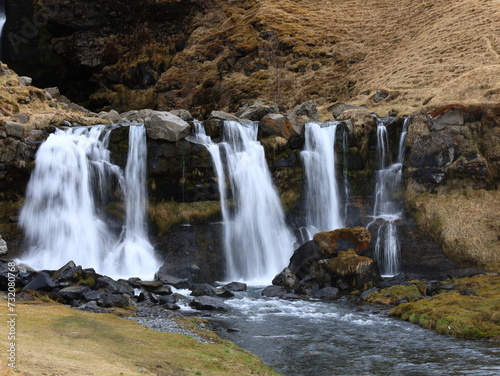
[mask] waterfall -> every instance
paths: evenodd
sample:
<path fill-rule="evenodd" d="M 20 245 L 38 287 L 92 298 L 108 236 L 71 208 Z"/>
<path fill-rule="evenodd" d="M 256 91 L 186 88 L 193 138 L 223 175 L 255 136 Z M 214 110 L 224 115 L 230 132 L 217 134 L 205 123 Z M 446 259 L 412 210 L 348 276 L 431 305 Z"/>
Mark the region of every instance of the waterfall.
<path fill-rule="evenodd" d="M 144 126 L 130 125 L 129 130 L 129 148 L 125 173 L 125 198 L 126 220 L 120 241 L 107 256 L 105 262 L 105 267 L 109 274 L 124 276 L 133 276 L 151 278 L 161 265 L 155 256 L 154 248 L 148 240 L 147 231 L 147 211 L 148 199 L 146 185 L 147 154 L 146 131 Z"/>
<path fill-rule="evenodd" d="M 306 177 L 306 228 L 310 236 L 317 232 L 324 231 L 329 231 L 343 227 L 340 211 L 340 201 L 335 170 L 335 154 L 334 150 L 335 138 L 338 122 L 326 122 L 323 127 L 318 123 L 313 122 L 306 124 L 305 133 L 305 145 L 304 149 L 301 153 L 304 165 Z"/>
<path fill-rule="evenodd" d="M 3 2 L 0 2 L 0 60 L 3 60 L 3 45 L 2 41 L 3 33 L 3 29 L 6 22 L 5 3 L 5 1 L 1 1 Z"/>
<path fill-rule="evenodd" d="M 226 121 L 224 125 L 223 142 L 218 145 L 198 133 L 195 137 L 195 142 L 201 140 L 211 154 L 218 181 L 223 219 L 223 233 L 227 270 L 226 275 L 228 280 L 243 280 L 253 284 L 268 284 L 272 279 L 287 263 L 293 251 L 294 238 L 286 225 L 284 212 L 276 190 L 273 184 L 264 154 L 263 146 L 257 140 L 257 124 Z M 229 191 L 226 195 L 226 175 L 229 180 Z M 226 166 L 222 163 L 221 150 L 226 160 Z"/>
<path fill-rule="evenodd" d="M 23 229 L 29 248 L 25 256 L 21 261 L 36 269 L 57 269 L 70 260 L 85 267 L 91 267 L 113 277 L 152 276 L 159 266 L 154 258 L 152 247 L 141 250 L 140 262 L 136 256 L 131 260 L 129 254 L 124 254 L 122 258 L 110 257 L 117 254 L 118 244 L 123 244 L 108 226 L 104 207 L 108 201 L 107 195 L 113 187 L 124 191 L 127 213 L 125 243 L 130 239 L 145 239 L 144 214 L 146 204 L 144 195 L 138 194 L 134 191 L 146 189 L 137 185 L 145 183 L 145 178 L 137 175 L 145 175 L 145 147 L 135 134 L 141 132 L 145 138 L 144 127 L 131 127 L 129 157 L 125 178 L 120 168 L 111 162 L 108 147 L 109 137 L 112 127 L 102 125 L 98 126 L 70 128 L 65 130 L 57 129 L 40 147 L 36 156 L 36 165 L 27 187 L 26 201 L 20 213 L 20 225 Z M 137 167 L 136 164 L 144 164 L 144 167 Z M 143 150 L 137 152 L 137 147 Z"/>
<path fill-rule="evenodd" d="M 376 173 L 375 202 L 373 212 L 373 221 L 366 227 L 370 227 L 374 222 L 381 223 L 377 233 L 377 239 L 375 247 L 375 258 L 379 264 L 381 274 L 386 277 L 390 277 L 399 274 L 401 270 L 400 263 L 400 246 L 398 238 L 397 223 L 402 218 L 403 208 L 403 200 L 397 197 L 401 192 L 402 167 L 404 160 L 404 148 L 406 136 L 410 118 L 406 118 L 404 121 L 399 143 L 397 158 L 396 162 L 388 166 L 389 153 L 389 143 L 386 124 L 383 119 L 378 119 L 377 130 L 377 158 L 379 169 Z"/>

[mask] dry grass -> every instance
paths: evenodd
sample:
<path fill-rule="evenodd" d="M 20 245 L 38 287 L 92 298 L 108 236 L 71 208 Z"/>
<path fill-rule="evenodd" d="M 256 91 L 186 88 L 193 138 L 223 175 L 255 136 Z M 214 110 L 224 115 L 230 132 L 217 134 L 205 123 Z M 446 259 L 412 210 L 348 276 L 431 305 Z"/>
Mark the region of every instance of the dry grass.
<path fill-rule="evenodd" d="M 214 218 L 220 214 L 220 203 L 217 201 L 203 201 L 188 203 L 180 203 L 172 201 L 173 202 L 150 203 L 149 207 L 148 207 L 150 220 L 152 221 L 156 228 L 157 235 L 160 236 L 164 235 L 173 225 L 181 223 L 190 223 L 202 220 L 208 220 Z"/>
<path fill-rule="evenodd" d="M 500 191 L 479 191 L 465 190 L 448 194 L 432 195 L 427 193 L 415 195 L 408 200 L 409 208 L 414 212 L 418 223 L 427 233 L 431 235 L 442 245 L 445 252 L 452 260 L 468 265 L 472 265 L 490 270 L 500 271 Z"/>
<path fill-rule="evenodd" d="M 205 375 L 278 375 L 263 365 L 261 361 L 251 354 L 238 348 L 227 341 L 221 341 L 216 344 L 202 344 L 185 335 L 158 332 L 139 325 L 133 321 L 110 314 L 94 314 L 74 309 L 61 305 L 32 302 L 16 304 L 17 315 L 17 367 L 20 372 L 13 373 L 9 368 L 5 368 L 5 356 L 1 356 L 0 371 L 1 375 L 97 375 L 101 376 L 114 375 L 167 375 L 172 376 Z M 3 329 L 0 341 L 2 348 L 7 349 L 7 336 Z M 6 312 L 6 302 L 0 302 L 1 311 Z"/>
<path fill-rule="evenodd" d="M 500 102 L 498 73 L 500 65 L 500 3 L 495 0 L 403 0 L 396 2 L 389 0 L 326 0 L 319 3 L 313 0 L 281 0 L 275 1 L 253 0 L 234 0 L 223 4 L 210 14 L 201 16 L 195 22 L 198 27 L 189 39 L 184 50 L 172 59 L 177 77 L 185 77 L 184 93 L 203 91 L 203 85 L 209 82 L 220 94 L 218 106 L 230 109 L 241 100 L 260 98 L 271 100 L 288 107 L 310 99 L 316 100 L 324 112 L 334 101 L 348 101 L 369 106 L 383 116 L 392 108 L 402 114 L 413 112 L 424 104 L 436 106 L 452 102 L 477 103 L 496 103 Z M 371 98 L 378 89 L 390 93 L 388 98 L 377 104 Z M 177 103 L 170 95 L 170 103 L 159 96 L 160 107 Z M 173 79 L 167 72 L 164 76 Z"/>

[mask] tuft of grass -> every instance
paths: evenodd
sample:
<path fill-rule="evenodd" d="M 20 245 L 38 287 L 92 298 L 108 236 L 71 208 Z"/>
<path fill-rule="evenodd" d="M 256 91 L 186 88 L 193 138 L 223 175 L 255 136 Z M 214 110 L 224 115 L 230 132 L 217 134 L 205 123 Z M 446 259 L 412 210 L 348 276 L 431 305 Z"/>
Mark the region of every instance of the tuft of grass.
<path fill-rule="evenodd" d="M 401 285 L 397 285 L 382 289 L 378 291 L 371 292 L 366 299 L 367 302 L 389 305 L 390 304 L 395 304 L 399 300 L 404 298 L 410 301 L 414 301 L 422 299 L 425 294 L 426 287 L 424 283 L 420 281 L 410 281 L 405 284 Z"/>
<path fill-rule="evenodd" d="M 494 275 L 480 275 L 473 277 L 460 279 L 455 281 L 457 291 L 451 292 L 444 292 L 431 298 L 403 304 L 393 308 L 389 314 L 420 325 L 425 328 L 432 329 L 439 333 L 467 339 L 500 339 L 500 276 Z M 475 294 L 467 295 L 459 293 L 466 288 L 472 289 Z"/>
<path fill-rule="evenodd" d="M 183 223 L 189 223 L 216 218 L 220 213 L 220 203 L 217 201 L 203 201 L 187 203 L 182 203 L 171 201 L 172 202 L 151 203 L 149 206 L 149 218 L 156 228 L 156 232 L 158 236 L 165 234 L 173 225 Z"/>

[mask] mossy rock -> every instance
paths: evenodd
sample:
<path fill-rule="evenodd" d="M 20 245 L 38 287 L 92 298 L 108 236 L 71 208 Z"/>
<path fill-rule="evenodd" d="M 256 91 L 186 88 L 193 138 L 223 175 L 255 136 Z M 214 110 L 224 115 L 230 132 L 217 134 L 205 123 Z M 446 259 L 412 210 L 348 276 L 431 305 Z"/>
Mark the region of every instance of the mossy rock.
<path fill-rule="evenodd" d="M 353 249 L 359 251 L 368 248 L 371 238 L 370 232 L 365 227 L 357 227 L 353 228 L 342 228 L 327 232 L 316 233 L 313 237 L 313 240 L 320 246 L 322 255 L 330 254 L 334 254 L 340 250 L 345 249 Z"/>
<path fill-rule="evenodd" d="M 337 257 L 332 259 L 326 264 L 326 268 L 331 272 L 335 274 L 340 276 L 355 275 L 366 273 L 371 267 L 375 260 L 364 256 L 360 256 L 353 250 L 348 250 L 346 251 L 339 251 Z"/>

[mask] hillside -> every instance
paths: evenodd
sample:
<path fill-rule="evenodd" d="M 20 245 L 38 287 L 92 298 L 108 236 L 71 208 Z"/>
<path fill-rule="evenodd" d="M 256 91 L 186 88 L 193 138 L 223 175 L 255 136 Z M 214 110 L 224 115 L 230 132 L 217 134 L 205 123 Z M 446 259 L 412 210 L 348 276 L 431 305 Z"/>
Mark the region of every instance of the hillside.
<path fill-rule="evenodd" d="M 338 101 L 347 101 L 372 107 L 381 115 L 392 109 L 400 113 L 411 113 L 423 105 L 442 105 L 450 102 L 493 104 L 499 103 L 499 84 L 497 78 L 500 68 L 498 52 L 500 48 L 500 4 L 494 0 L 458 0 L 444 2 L 436 0 L 367 1 L 361 0 L 281 0 L 183 1 L 163 0 L 154 2 L 143 0 L 134 5 L 125 5 L 107 0 L 98 6 L 86 0 L 76 3 L 58 2 L 58 11 L 51 14 L 46 28 L 57 56 L 70 65 L 69 69 L 84 69 L 95 86 L 88 89 L 92 95 L 90 103 L 94 109 L 113 108 L 120 110 L 143 107 L 154 107 L 158 109 L 189 108 L 199 117 L 204 117 L 213 109 L 235 111 L 241 102 L 258 98 L 274 101 L 288 109 L 306 100 L 315 99 L 325 114 L 328 107 Z M 25 63 L 20 54 L 17 63 L 9 65 L 20 73 L 17 66 Z"/>

